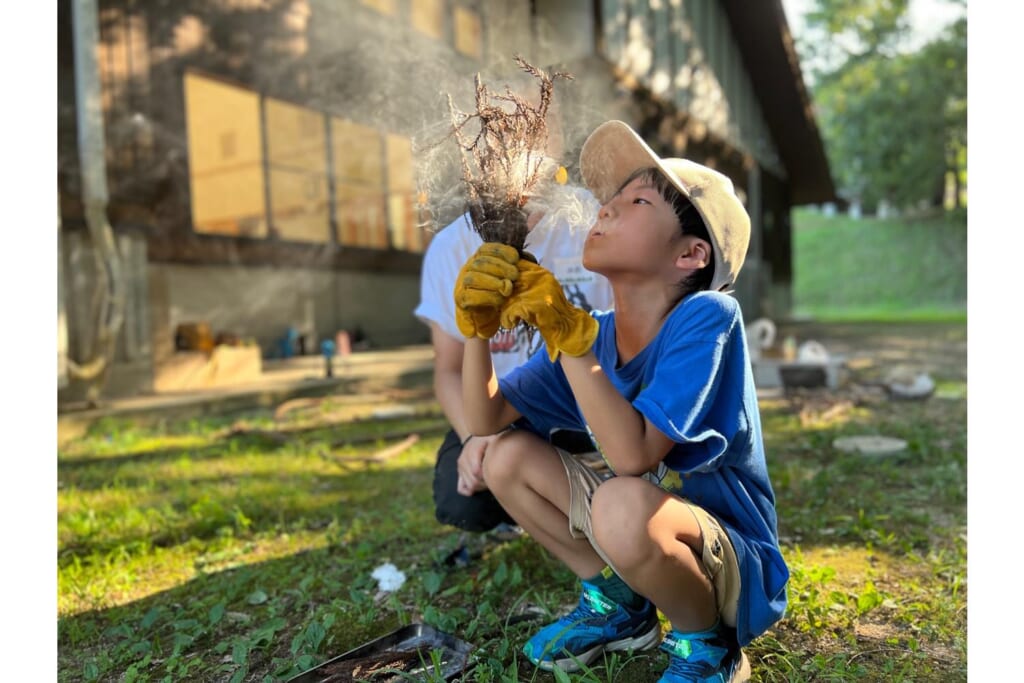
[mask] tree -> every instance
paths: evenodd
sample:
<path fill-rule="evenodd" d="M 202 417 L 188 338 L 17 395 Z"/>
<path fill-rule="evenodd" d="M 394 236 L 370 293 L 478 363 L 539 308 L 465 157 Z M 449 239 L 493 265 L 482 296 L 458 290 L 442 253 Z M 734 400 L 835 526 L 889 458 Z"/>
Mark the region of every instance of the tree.
<path fill-rule="evenodd" d="M 864 60 L 882 56 L 893 56 L 898 52 L 898 45 L 909 33 L 907 14 L 909 0 L 816 0 L 804 18 L 807 30 L 798 42 L 801 53 L 813 64 L 812 81 L 829 80 Z"/>
<path fill-rule="evenodd" d="M 958 206 L 961 183 L 965 181 L 966 139 L 966 18 L 954 22 L 943 34 L 914 52 L 900 52 L 896 46 L 906 32 L 906 0 L 817 0 L 814 10 L 807 15 L 808 32 L 800 41 L 805 47 L 816 34 L 830 36 L 811 51 L 818 62 L 813 91 L 826 148 L 841 196 L 860 201 L 870 211 L 884 200 L 900 206 L 942 204 L 947 178 L 954 178 Z"/>

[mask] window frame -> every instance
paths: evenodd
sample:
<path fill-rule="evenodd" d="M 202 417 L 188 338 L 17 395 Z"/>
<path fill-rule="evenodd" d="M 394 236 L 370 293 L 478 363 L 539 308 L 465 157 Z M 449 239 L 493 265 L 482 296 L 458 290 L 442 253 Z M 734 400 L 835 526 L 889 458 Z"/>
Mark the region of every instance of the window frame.
<path fill-rule="evenodd" d="M 189 77 L 203 79 L 238 89 L 257 97 L 259 113 L 259 135 L 261 147 L 260 168 L 264 194 L 262 212 L 266 227 L 265 236 L 253 236 L 197 229 L 193 212 L 195 190 L 193 182 L 191 149 L 187 156 L 188 173 L 186 197 L 189 235 L 198 241 L 212 245 L 217 242 L 240 245 L 258 260 L 278 261 L 275 257 L 267 260 L 267 255 L 278 249 L 286 260 L 292 260 L 299 251 L 327 251 L 338 255 L 346 252 L 362 254 L 364 260 L 370 253 L 391 257 L 405 255 L 420 260 L 430 238 L 424 234 L 417 239 L 395 240 L 396 231 L 409 230 L 407 225 L 396 225 L 391 214 L 395 196 L 404 191 L 409 195 L 407 201 L 415 206 L 415 168 L 412 168 L 412 190 L 395 189 L 408 184 L 407 179 L 396 179 L 389 163 L 388 141 L 397 138 L 413 143 L 411 137 L 399 131 L 386 129 L 345 117 L 344 113 L 311 107 L 289 98 L 259 90 L 248 85 L 201 69 L 189 67 L 181 75 L 183 120 L 187 149 L 191 142 L 192 115 L 189 111 L 185 82 Z M 325 240 L 298 240 L 282 237 L 272 217 L 273 174 L 276 169 L 269 150 L 270 134 L 267 117 L 267 99 L 316 113 L 324 128 L 322 154 L 326 195 L 328 228 Z M 340 121 L 373 131 L 380 141 L 372 166 L 380 169 L 380 183 L 377 189 L 380 195 L 381 219 L 371 227 L 371 238 L 361 243 L 345 242 L 339 221 L 339 186 L 346 181 L 337 175 L 338 164 L 336 144 L 333 138 L 333 121 Z M 165 255 L 174 248 L 156 239 L 154 255 Z M 185 249 L 185 260 L 195 260 L 195 249 Z"/>

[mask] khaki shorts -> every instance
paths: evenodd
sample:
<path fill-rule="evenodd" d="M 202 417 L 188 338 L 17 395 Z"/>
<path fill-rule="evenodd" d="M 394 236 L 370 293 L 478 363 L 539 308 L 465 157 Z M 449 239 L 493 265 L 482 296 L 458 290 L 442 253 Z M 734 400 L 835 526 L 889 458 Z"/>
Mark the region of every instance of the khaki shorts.
<path fill-rule="evenodd" d="M 692 513 L 701 531 L 703 546 L 701 559 L 704 572 L 714 587 L 717 607 L 723 622 L 730 627 L 735 627 L 737 607 L 741 581 L 736 555 L 729 536 L 716 519 L 704 509 L 680 498 Z M 601 483 L 613 475 L 607 469 L 601 470 L 584 463 L 579 456 L 574 456 L 556 447 L 570 482 L 570 505 L 569 530 L 573 538 L 587 538 L 600 557 L 614 570 L 614 566 L 594 540 L 591 522 L 590 502 L 593 494 Z M 657 484 L 653 478 L 645 475 L 645 479 Z"/>

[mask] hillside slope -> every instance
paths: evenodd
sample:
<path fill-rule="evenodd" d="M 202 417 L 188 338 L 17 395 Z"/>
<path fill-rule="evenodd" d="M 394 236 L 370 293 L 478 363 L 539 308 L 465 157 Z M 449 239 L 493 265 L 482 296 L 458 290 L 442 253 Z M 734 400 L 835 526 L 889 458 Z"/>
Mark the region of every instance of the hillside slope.
<path fill-rule="evenodd" d="M 814 210 L 800 209 L 794 212 L 793 255 L 794 259 L 793 312 L 795 317 L 811 317 L 822 320 L 965 319 L 967 305 L 967 227 L 965 214 L 952 214 L 926 219 L 854 219 L 844 216 L 828 217 Z"/>

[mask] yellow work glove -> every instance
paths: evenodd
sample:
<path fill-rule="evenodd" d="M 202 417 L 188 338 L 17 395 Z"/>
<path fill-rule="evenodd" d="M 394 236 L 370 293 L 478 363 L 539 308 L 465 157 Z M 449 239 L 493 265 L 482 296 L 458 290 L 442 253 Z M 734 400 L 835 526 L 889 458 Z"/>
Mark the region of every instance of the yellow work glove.
<path fill-rule="evenodd" d="M 552 273 L 541 266 L 526 260 L 519 260 L 518 265 L 520 275 L 514 285 L 512 294 L 501 310 L 501 326 L 510 329 L 521 321 L 536 328 L 545 341 L 551 362 L 556 361 L 560 352 L 576 357 L 581 356 L 590 350 L 596 338 L 599 326 L 598 322 L 585 311 L 569 302 L 564 295 L 562 287 Z"/>
<path fill-rule="evenodd" d="M 489 242 L 482 245 L 467 261 L 457 277 L 454 293 L 456 323 L 461 333 L 467 338 L 478 337 L 489 340 L 497 331 L 500 324 L 500 309 L 513 290 L 513 283 L 521 276 L 517 267 L 520 255 L 515 248 L 504 244 Z"/>

